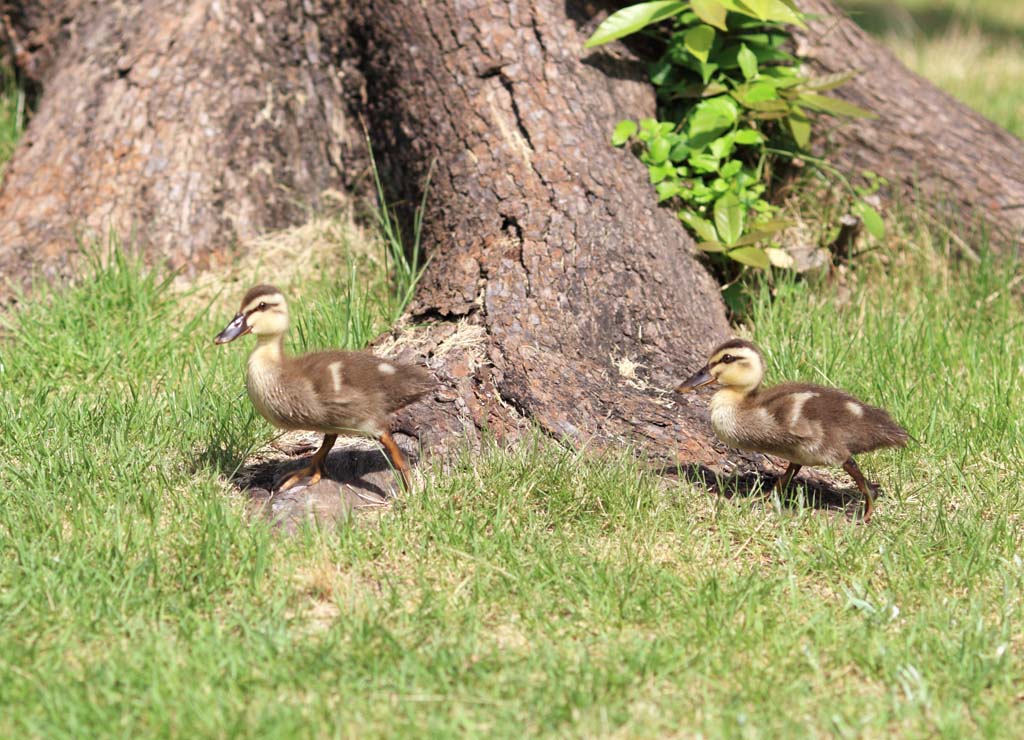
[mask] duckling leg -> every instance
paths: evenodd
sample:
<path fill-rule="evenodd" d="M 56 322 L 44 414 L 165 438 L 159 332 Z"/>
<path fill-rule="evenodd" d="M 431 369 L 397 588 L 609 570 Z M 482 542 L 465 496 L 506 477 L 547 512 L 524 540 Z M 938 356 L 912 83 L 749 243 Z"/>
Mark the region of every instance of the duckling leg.
<path fill-rule="evenodd" d="M 410 470 L 407 462 L 402 452 L 389 432 L 385 432 L 377 439 L 386 449 L 393 464 L 400 474 L 406 491 L 411 491 L 411 483 Z"/>
<path fill-rule="evenodd" d="M 326 433 L 321 446 L 311 458 L 309 463 L 296 471 L 278 489 L 284 491 L 306 476 L 310 477 L 309 487 L 316 484 L 325 473 L 325 461 L 328 454 L 335 443 L 338 435 Z"/>
<path fill-rule="evenodd" d="M 802 465 L 796 463 L 790 462 L 785 472 L 777 481 L 775 487 L 780 494 L 790 485 L 797 474 L 801 470 Z"/>
<path fill-rule="evenodd" d="M 873 511 L 873 495 L 862 473 L 852 457 L 843 464 L 843 468 L 854 480 L 864 497 L 864 508 L 863 521 L 866 523 L 870 521 Z"/>

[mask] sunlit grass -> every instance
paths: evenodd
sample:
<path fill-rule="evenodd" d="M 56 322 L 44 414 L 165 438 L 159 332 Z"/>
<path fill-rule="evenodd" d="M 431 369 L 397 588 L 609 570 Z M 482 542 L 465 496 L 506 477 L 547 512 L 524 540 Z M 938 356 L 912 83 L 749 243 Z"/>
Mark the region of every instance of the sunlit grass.
<path fill-rule="evenodd" d="M 840 5 L 859 23 L 876 35 L 897 54 L 903 63 L 1019 137 L 1024 137 L 1024 89 L 1020 84 L 1024 70 L 1024 3 L 1001 0 L 941 0 L 937 2 L 922 0 L 903 0 L 897 4 L 876 0 L 841 0 Z"/>
<path fill-rule="evenodd" d="M 617 736 L 976 735 L 1013 737 L 1021 720 L 1022 577 L 1021 548 L 1024 324 L 1018 265 L 992 260 L 976 266 L 949 266 L 940 238 L 909 223 L 890 232 L 903 241 L 861 261 L 848 292 L 782 279 L 754 294 L 748 329 L 768 353 L 771 381 L 801 378 L 840 385 L 888 408 L 921 441 L 902 451 L 863 456 L 862 467 L 886 489 L 870 527 L 833 513 L 725 499 L 656 477 L 629 454 L 599 460 L 536 436 L 512 450 L 490 448 L 426 468 L 423 488 L 388 510 L 334 529 L 282 538 L 249 519 L 225 478 L 246 455 L 273 435 L 243 396 L 243 353 L 209 343 L 223 321 L 124 257 L 107 259 L 92 279 L 59 294 L 41 294 L 7 316 L 0 359 L 0 735 L 492 736 Z M 344 333 L 360 306 L 388 306 L 387 281 L 369 265 L 354 283 L 334 275 L 298 282 L 293 310 L 304 334 L 296 346 L 353 345 L 368 332 Z"/>

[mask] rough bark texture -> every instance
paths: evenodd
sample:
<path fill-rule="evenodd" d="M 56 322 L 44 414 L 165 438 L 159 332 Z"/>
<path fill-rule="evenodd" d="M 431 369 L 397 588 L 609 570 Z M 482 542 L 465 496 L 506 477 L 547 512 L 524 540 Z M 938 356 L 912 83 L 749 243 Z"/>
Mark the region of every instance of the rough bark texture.
<path fill-rule="evenodd" d="M 710 463 L 721 458 L 710 446 L 706 426 L 688 405 L 680 409 L 656 392 L 703 362 L 708 348 L 729 332 L 716 284 L 693 258 L 692 244 L 672 212 L 655 206 L 644 168 L 627 152 L 610 148 L 607 139 L 617 119 L 654 113 L 653 94 L 636 62 L 582 49 L 588 31 L 576 23 L 587 16 L 575 5 L 549 0 L 521 4 L 480 1 L 454 4 L 353 2 L 352 29 L 363 45 L 371 128 L 388 180 L 405 199 L 413 196 L 429 164 L 434 162 L 425 232 L 433 260 L 419 289 L 414 314 L 450 319 L 467 315 L 486 330 L 487 343 L 483 382 L 465 402 L 484 413 L 476 425 L 492 428 L 507 405 L 519 410 L 556 437 L 595 448 L 635 445 L 669 460 Z M 431 418 L 424 430 L 451 425 Z M 628 377 L 636 365 L 641 381 Z"/>
<path fill-rule="evenodd" d="M 841 13 L 831 0 L 799 0 L 800 9 L 816 16 L 805 32 L 797 32 L 799 54 L 808 59 L 817 75 L 858 70 L 858 77 L 832 93 L 879 114 L 878 120 L 838 120 L 830 138 L 834 148 L 828 157 L 842 169 L 855 174 L 868 169 L 885 176 L 896 187 L 896 197 L 918 197 L 918 204 L 942 216 L 976 214 L 1003 243 L 1019 244 L 1024 233 L 1024 148 L 1020 140 L 901 65 L 897 58 Z"/>
<path fill-rule="evenodd" d="M 105 238 L 111 228 L 151 256 L 191 270 L 206 268 L 227 254 L 237 240 L 304 219 L 326 188 L 344 189 L 366 164 L 361 132 L 345 114 L 352 96 L 361 94 L 360 78 L 339 53 L 345 37 L 344 16 L 337 2 L 294 1 L 240 2 L 146 0 L 138 3 L 98 3 L 81 0 L 48 0 L 40 3 L 0 2 L 4 35 L 23 74 L 45 92 L 0 187 L 0 274 L 25 282 L 30 276 L 70 277 L 77 236 L 92 234 Z"/>

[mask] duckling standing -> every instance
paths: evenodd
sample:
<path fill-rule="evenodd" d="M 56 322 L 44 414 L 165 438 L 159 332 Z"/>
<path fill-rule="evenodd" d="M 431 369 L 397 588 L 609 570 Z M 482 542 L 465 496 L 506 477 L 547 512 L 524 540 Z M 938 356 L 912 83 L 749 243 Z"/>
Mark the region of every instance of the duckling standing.
<path fill-rule="evenodd" d="M 904 447 L 909 435 L 885 410 L 865 404 L 844 391 L 807 383 L 787 383 L 761 389 L 765 362 L 756 344 L 735 338 L 716 348 L 705 366 L 675 389 L 680 393 L 714 383 L 722 386 L 710 402 L 712 427 L 720 440 L 730 447 L 774 455 L 789 460 L 789 466 L 776 485 L 781 490 L 788 486 L 803 465 L 840 465 L 853 478 L 864 497 L 864 520 L 869 521 L 873 510 L 873 495 L 853 456 L 885 447 Z"/>
<path fill-rule="evenodd" d="M 324 434 L 323 443 L 308 464 L 290 476 L 279 489 L 286 489 L 308 475 L 312 486 L 324 475 L 326 457 L 339 435 L 369 436 L 378 440 L 387 451 L 407 490 L 411 487 L 408 464 L 389 431 L 388 418 L 391 413 L 417 400 L 433 387 L 433 380 L 424 368 L 387 361 L 366 352 L 328 351 L 290 357 L 283 350 L 283 337 L 289 327 L 289 314 L 284 295 L 272 285 L 257 285 L 248 291 L 236 316 L 214 340 L 216 344 L 228 343 L 250 332 L 257 336 L 257 345 L 249 356 L 246 383 L 249 397 L 260 414 L 281 429 L 315 431 Z"/>

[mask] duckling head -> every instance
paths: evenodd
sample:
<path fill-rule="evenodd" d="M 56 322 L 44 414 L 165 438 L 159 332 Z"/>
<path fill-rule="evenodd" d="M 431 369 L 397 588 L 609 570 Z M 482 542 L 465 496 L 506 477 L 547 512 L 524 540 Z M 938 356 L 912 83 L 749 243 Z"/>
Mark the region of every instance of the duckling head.
<path fill-rule="evenodd" d="M 229 324 L 213 339 L 217 345 L 229 342 L 251 332 L 261 338 L 274 338 L 282 335 L 289 329 L 289 317 L 287 303 L 282 293 L 275 286 L 265 285 L 257 285 L 249 290 L 243 299 L 239 311 Z"/>
<path fill-rule="evenodd" d="M 734 389 L 744 395 L 753 391 L 761 384 L 764 373 L 764 361 L 759 349 L 751 342 L 740 339 L 732 339 L 718 346 L 712 353 L 706 365 L 676 388 L 676 392 L 681 393 L 715 383 L 725 387 Z"/>

